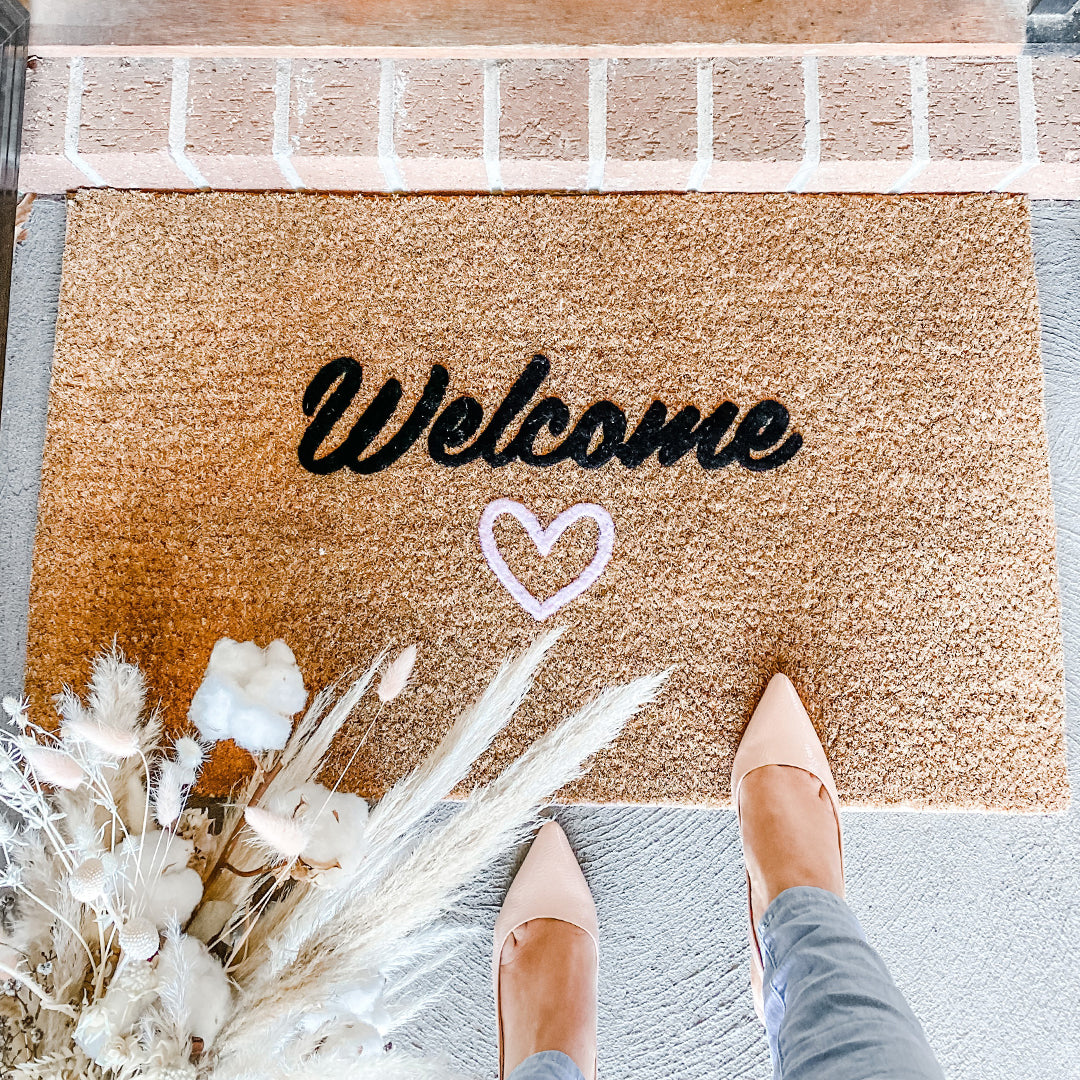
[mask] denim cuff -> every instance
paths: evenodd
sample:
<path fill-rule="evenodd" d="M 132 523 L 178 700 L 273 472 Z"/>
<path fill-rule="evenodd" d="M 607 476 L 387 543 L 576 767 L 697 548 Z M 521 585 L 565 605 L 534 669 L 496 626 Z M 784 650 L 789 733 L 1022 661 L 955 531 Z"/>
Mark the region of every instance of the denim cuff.
<path fill-rule="evenodd" d="M 845 900 L 828 890 L 811 886 L 797 886 L 785 890 L 778 895 L 769 906 L 757 927 L 758 937 L 765 951 L 765 937 L 774 935 L 785 922 L 807 916 L 819 923 L 840 922 L 865 941 L 865 934 Z"/>
<path fill-rule="evenodd" d="M 582 1073 L 572 1059 L 567 1055 L 559 1051 L 543 1051 L 527 1058 L 513 1070 L 507 1080 L 584 1080 Z"/>

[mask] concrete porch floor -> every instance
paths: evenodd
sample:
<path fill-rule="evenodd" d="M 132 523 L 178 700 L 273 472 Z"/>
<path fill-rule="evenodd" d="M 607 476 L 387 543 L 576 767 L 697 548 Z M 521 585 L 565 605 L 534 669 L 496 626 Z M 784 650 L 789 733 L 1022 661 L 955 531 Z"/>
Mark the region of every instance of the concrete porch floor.
<path fill-rule="evenodd" d="M 1080 801 L 1062 816 L 1031 816 L 931 813 L 862 813 L 846 815 L 849 900 L 926 1029 L 948 1077 L 958 1080 L 1037 1080 L 1078 1075 L 1080 1033 Z M 751 1007 L 742 868 L 735 818 L 729 811 L 571 807 L 558 809 L 598 900 L 604 947 L 601 975 L 600 1072 L 609 1080 L 747 1078 L 762 1080 L 769 1075 L 767 1046 Z M 34 206 L 27 239 L 16 251 L 0 449 L 0 692 L 16 692 L 21 688 L 30 568 L 64 232 L 64 201 L 41 198 Z M 1080 790 L 1080 431 L 1080 323 L 1074 303 L 1080 292 L 1080 203 L 1044 202 L 1033 206 L 1033 229 L 1043 327 L 1042 339 L 1066 657 L 1069 763 L 1074 794 Z M 445 1052 L 453 1064 L 486 1077 L 495 1073 L 495 1041 L 489 983 L 489 933 L 518 854 L 510 852 L 476 888 L 454 919 L 478 931 L 438 979 L 440 994 L 410 1026 L 408 1041 Z"/>

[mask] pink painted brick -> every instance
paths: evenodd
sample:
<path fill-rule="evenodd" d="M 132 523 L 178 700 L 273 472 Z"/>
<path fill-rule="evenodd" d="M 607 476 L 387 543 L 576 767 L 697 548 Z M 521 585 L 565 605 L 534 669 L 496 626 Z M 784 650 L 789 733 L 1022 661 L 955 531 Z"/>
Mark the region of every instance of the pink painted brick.
<path fill-rule="evenodd" d="M 1038 122 L 1038 138 L 1040 157 L 1044 162 L 1080 163 L 1080 55 L 1050 55 L 1033 58 L 1033 82 Z"/>
<path fill-rule="evenodd" d="M 714 98 L 713 102 L 714 158 L 717 163 L 740 162 L 797 162 L 802 158 L 805 130 L 805 104 L 801 63 L 795 58 L 740 58 L 714 60 Z"/>
<path fill-rule="evenodd" d="M 502 159 L 579 161 L 588 159 L 588 125 L 589 63 L 582 59 L 512 59 L 500 64 L 500 146 Z"/>
<path fill-rule="evenodd" d="M 604 190 L 666 190 L 684 188 L 696 158 L 697 144 L 697 113 L 696 62 L 692 59 L 658 58 L 617 58 L 608 61 L 607 112 L 607 159 L 604 176 Z"/>
<path fill-rule="evenodd" d="M 805 185 L 807 191 L 879 192 L 889 190 L 909 168 L 912 158 L 913 127 L 911 112 L 911 80 L 909 63 L 901 57 L 821 57 L 818 63 L 821 164 Z"/>
<path fill-rule="evenodd" d="M 173 189 L 191 187 L 191 183 L 173 160 L 169 152 L 169 122 L 172 81 L 172 61 L 163 59 L 118 57 L 114 58 L 87 57 L 84 62 L 79 154 L 90 166 L 97 171 L 108 185 Z"/>
<path fill-rule="evenodd" d="M 21 149 L 19 184 L 21 190 L 43 193 L 57 193 L 87 185 L 87 177 L 65 158 L 64 138 L 68 96 L 69 68 L 67 59 L 33 57 L 28 61 L 25 94 L 23 135 Z"/>
<path fill-rule="evenodd" d="M 488 185 L 483 159 L 483 106 L 484 78 L 480 60 L 414 60 L 395 64 L 395 148 L 405 186 L 417 190 L 486 190 Z"/>
<path fill-rule="evenodd" d="M 541 59 L 509 59 L 500 65 L 500 169 L 504 188 L 524 190 L 582 190 L 586 184 L 588 169 L 588 121 L 589 65 L 584 59 Z"/>
<path fill-rule="evenodd" d="M 289 136 L 293 165 L 306 187 L 325 190 L 380 190 L 386 186 L 378 161 L 378 139 L 380 66 L 377 60 L 355 59 L 314 59 L 293 61 Z"/>
<path fill-rule="evenodd" d="M 822 160 L 910 159 L 912 154 L 911 79 L 909 63 L 904 59 L 890 57 L 852 58 L 821 57 L 818 69 Z"/>
<path fill-rule="evenodd" d="M 697 105 L 696 62 L 691 59 L 655 58 L 615 58 L 608 62 L 607 111 L 607 146 L 609 158 L 630 160 L 691 158 L 697 155 Z"/>
<path fill-rule="evenodd" d="M 272 155 L 276 68 L 274 60 L 264 59 L 208 59 L 190 61 L 186 143 L 187 156 L 203 175 L 211 187 L 225 189 L 288 187 Z"/>
<path fill-rule="evenodd" d="M 840 193 L 881 193 L 890 191 L 910 168 L 911 161 L 878 160 L 858 160 L 824 161 L 807 179 L 801 190 L 811 193 L 835 192 Z"/>
<path fill-rule="evenodd" d="M 1019 179 L 1016 183 L 1009 185 L 1005 190 L 1025 192 L 1034 197 L 1047 199 L 1080 200 L 1080 163 L 1048 162 L 1039 165 Z"/>
<path fill-rule="evenodd" d="M 927 59 L 930 157 L 954 162 L 985 159 L 1018 160 L 1020 156 L 1020 128 L 1018 74 L 1016 60 L 996 59 L 941 58 L 931 57 Z"/>

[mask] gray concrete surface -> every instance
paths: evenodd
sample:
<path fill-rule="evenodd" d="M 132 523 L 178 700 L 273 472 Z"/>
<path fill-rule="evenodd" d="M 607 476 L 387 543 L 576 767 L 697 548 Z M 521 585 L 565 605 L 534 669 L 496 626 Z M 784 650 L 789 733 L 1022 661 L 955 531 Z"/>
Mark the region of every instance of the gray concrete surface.
<path fill-rule="evenodd" d="M 1064 1080 L 1080 1074 L 1080 799 L 1065 815 L 1025 816 L 894 812 L 846 814 L 849 900 L 922 1021 L 949 1077 L 960 1080 Z M 600 1073 L 608 1080 L 764 1078 L 769 1075 L 767 1046 L 750 1007 L 743 882 L 736 823 L 731 813 L 667 809 L 570 807 L 559 810 L 598 899 L 604 944 L 601 990 Z M 63 205 L 39 201 L 16 259 L 3 423 L 0 433 L 0 687 L 6 693 L 21 685 L 28 581 L 63 231 Z M 1080 204 L 1041 203 L 1034 208 L 1034 235 L 1042 312 L 1047 409 L 1058 528 L 1069 717 L 1080 717 L 1080 423 L 1080 317 L 1074 305 L 1080 293 Z M 487 936 L 519 853 L 509 853 L 454 916 L 461 925 L 480 928 L 439 980 L 440 994 L 410 1026 L 407 1040 L 444 1051 L 459 1067 L 494 1076 L 494 1043 Z M 1072 721 L 1068 729 L 1070 772 L 1074 791 L 1080 793 L 1080 734 Z"/>

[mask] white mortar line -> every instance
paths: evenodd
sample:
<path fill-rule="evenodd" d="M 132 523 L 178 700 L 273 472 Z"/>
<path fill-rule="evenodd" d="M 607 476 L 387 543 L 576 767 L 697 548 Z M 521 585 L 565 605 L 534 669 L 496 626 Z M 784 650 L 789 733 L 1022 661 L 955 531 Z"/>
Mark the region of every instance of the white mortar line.
<path fill-rule="evenodd" d="M 389 191 L 396 192 L 405 190 L 394 145 L 394 132 L 396 105 L 395 94 L 395 65 L 393 59 L 381 59 L 380 64 L 379 118 L 378 145 L 378 161 Z"/>
<path fill-rule="evenodd" d="M 276 62 L 275 93 L 275 107 L 273 121 L 273 133 L 272 154 L 277 165 L 287 183 L 294 189 L 304 188 L 304 184 L 292 163 L 289 130 L 292 72 L 292 60 L 279 58 Z"/>
<path fill-rule="evenodd" d="M 608 62 L 606 58 L 590 59 L 589 65 L 588 141 L 589 145 L 589 166 L 586 184 L 589 191 L 602 191 L 607 151 L 606 131 L 607 127 L 607 88 Z"/>
<path fill-rule="evenodd" d="M 185 175 L 195 188 L 206 188 L 210 185 L 186 155 L 186 126 L 189 84 L 189 60 L 185 58 L 177 58 L 173 60 L 168 139 L 170 155 L 177 166 Z"/>
<path fill-rule="evenodd" d="M 81 156 L 78 150 L 81 121 L 81 111 L 83 88 L 83 57 L 72 57 L 69 62 L 69 82 L 64 137 L 65 156 L 94 186 L 105 186 L 105 180 Z"/>
<path fill-rule="evenodd" d="M 912 139 L 912 164 L 890 189 L 888 193 L 901 193 L 908 190 L 919 174 L 926 168 L 930 161 L 929 142 L 928 76 L 925 56 L 914 56 L 910 60 Z"/>
<path fill-rule="evenodd" d="M 1034 92 L 1031 55 L 1017 57 L 1017 74 L 1020 136 L 1021 142 L 1021 163 L 1004 176 L 994 190 L 1002 191 L 1041 162 L 1038 148 L 1037 109 Z"/>
<path fill-rule="evenodd" d="M 809 54 L 803 56 L 802 64 L 804 93 L 804 157 L 801 165 L 785 189 L 790 192 L 801 192 L 817 169 L 820 163 L 820 100 L 818 82 L 818 59 L 816 55 Z"/>
<path fill-rule="evenodd" d="M 697 158 L 687 181 L 687 190 L 698 190 L 707 178 L 713 162 L 714 130 L 713 121 L 714 79 L 713 60 L 709 58 L 699 58 L 697 62 Z"/>
<path fill-rule="evenodd" d="M 500 69 L 498 60 L 483 60 L 484 83 L 483 94 L 483 155 L 489 189 L 493 193 L 503 192 L 500 163 L 500 121 L 501 113 L 500 90 Z"/>

